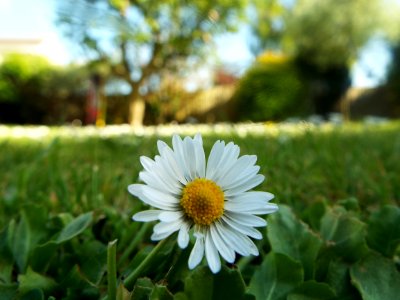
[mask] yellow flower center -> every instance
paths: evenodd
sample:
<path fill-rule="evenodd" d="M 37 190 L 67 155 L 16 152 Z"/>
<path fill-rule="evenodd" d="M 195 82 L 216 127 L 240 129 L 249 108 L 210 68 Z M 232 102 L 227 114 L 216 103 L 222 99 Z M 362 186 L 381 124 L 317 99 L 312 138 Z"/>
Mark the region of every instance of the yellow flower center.
<path fill-rule="evenodd" d="M 188 184 L 183 190 L 182 196 L 180 203 L 187 216 L 193 220 L 195 224 L 202 225 L 209 225 L 222 216 L 224 209 L 224 194 L 220 187 L 210 180 L 202 178 L 198 178 Z"/>

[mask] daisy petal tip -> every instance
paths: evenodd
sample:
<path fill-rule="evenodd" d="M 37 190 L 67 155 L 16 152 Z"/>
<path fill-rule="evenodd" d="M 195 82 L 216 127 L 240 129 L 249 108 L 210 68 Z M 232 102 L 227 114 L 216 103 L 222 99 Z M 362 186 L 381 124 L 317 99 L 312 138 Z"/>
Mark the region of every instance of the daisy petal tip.
<path fill-rule="evenodd" d="M 189 270 L 193 270 L 198 264 L 195 265 L 193 262 L 189 261 L 188 264 L 188 266 Z"/>
<path fill-rule="evenodd" d="M 127 187 L 129 193 L 135 196 L 138 196 L 141 192 L 141 184 L 132 184 L 128 185 L 128 189 Z"/>
<path fill-rule="evenodd" d="M 221 265 L 219 264 L 217 265 L 209 265 L 209 267 L 211 271 L 213 274 L 217 274 L 221 269 Z"/>
<path fill-rule="evenodd" d="M 180 249 L 186 249 L 189 243 L 188 242 L 190 241 L 185 242 L 187 241 L 184 241 L 178 240 L 178 245 Z"/>
<path fill-rule="evenodd" d="M 184 249 L 188 246 L 189 242 L 189 236 L 188 232 L 189 228 L 188 226 L 183 226 L 180 230 L 178 234 L 178 246 L 182 249 Z"/>
<path fill-rule="evenodd" d="M 279 206 L 277 204 L 273 203 L 269 203 L 268 207 L 271 211 L 271 213 L 277 212 L 279 210 Z"/>
<path fill-rule="evenodd" d="M 189 259 L 188 263 L 188 267 L 191 271 L 192 270 L 195 268 L 201 263 L 202 259 L 199 260 Z"/>

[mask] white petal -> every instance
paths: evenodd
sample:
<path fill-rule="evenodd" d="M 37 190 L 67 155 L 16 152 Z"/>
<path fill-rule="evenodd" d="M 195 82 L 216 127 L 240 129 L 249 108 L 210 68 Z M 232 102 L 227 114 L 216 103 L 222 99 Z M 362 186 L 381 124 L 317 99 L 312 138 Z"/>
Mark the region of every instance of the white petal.
<path fill-rule="evenodd" d="M 156 175 L 161 180 L 176 193 L 176 192 L 180 190 L 181 186 L 179 182 L 174 175 L 171 170 L 166 159 L 158 156 L 156 156 L 155 159 L 158 168 L 153 171 Z"/>
<path fill-rule="evenodd" d="M 205 177 L 205 171 L 206 165 L 205 160 L 205 156 L 202 139 L 200 134 L 196 134 L 194 138 L 194 143 L 193 141 L 194 146 L 196 161 L 196 177 L 203 178 Z"/>
<path fill-rule="evenodd" d="M 251 214 L 238 212 L 226 212 L 225 215 L 229 217 L 231 219 L 240 224 L 247 226 L 257 227 L 261 227 L 266 226 L 266 221 L 262 218 Z"/>
<path fill-rule="evenodd" d="M 140 159 L 140 161 L 145 170 L 149 171 L 155 166 L 155 162 L 151 159 L 145 156 L 141 156 Z"/>
<path fill-rule="evenodd" d="M 227 243 L 234 251 L 243 256 L 247 256 L 250 255 L 250 251 L 246 245 L 247 244 L 242 243 L 240 238 L 236 237 L 241 233 L 234 232 L 229 225 L 218 222 L 216 225 L 218 230 L 224 237 L 227 242 Z"/>
<path fill-rule="evenodd" d="M 255 228 L 243 225 L 224 215 L 223 214 L 222 218 L 226 223 L 234 229 L 245 235 L 252 237 L 256 239 L 262 239 L 262 234 L 257 230 Z"/>
<path fill-rule="evenodd" d="M 233 263 L 235 259 L 235 254 L 233 250 L 226 245 L 226 243 L 223 238 L 218 231 L 215 223 L 210 226 L 210 228 L 211 236 L 218 251 L 225 260 L 230 263 Z"/>
<path fill-rule="evenodd" d="M 222 184 L 221 182 L 220 186 L 225 190 L 232 189 L 246 182 L 251 180 L 256 176 L 260 169 L 260 167 L 258 166 L 250 166 L 245 169 L 243 169 L 237 173 L 236 174 L 236 176 L 233 176 L 227 180 Z"/>
<path fill-rule="evenodd" d="M 238 156 L 240 151 L 239 147 L 231 142 L 229 143 L 228 143 L 224 149 L 224 152 L 216 168 L 216 171 L 214 175 L 210 179 L 217 181 L 224 177 L 228 170 L 234 165 L 237 160 L 237 156 Z"/>
<path fill-rule="evenodd" d="M 140 184 L 132 184 L 128 186 L 128 191 L 132 194 L 137 197 L 142 201 L 147 204 L 154 207 L 165 210 L 178 210 L 179 208 L 178 200 L 167 194 L 156 191 L 160 194 L 164 197 L 158 198 L 154 198 L 151 192 L 156 190 L 146 185 Z"/>
<path fill-rule="evenodd" d="M 204 243 L 204 238 L 202 237 L 198 237 L 193 248 L 189 257 L 188 263 L 189 269 L 194 269 L 201 261 L 204 255 L 205 246 Z"/>
<path fill-rule="evenodd" d="M 187 181 L 184 176 L 184 172 L 181 168 L 181 167 L 177 162 L 175 158 L 173 150 L 169 148 L 164 148 L 163 150 L 162 157 L 166 159 L 165 160 L 168 165 L 168 169 L 170 170 L 170 174 L 178 181 L 185 185 Z"/>
<path fill-rule="evenodd" d="M 224 150 L 224 146 L 225 146 L 224 142 L 218 141 L 213 145 L 213 146 L 210 152 L 207 163 L 206 172 L 206 178 L 211 179 L 214 175 L 217 169 L 218 164 L 221 159 Z"/>
<path fill-rule="evenodd" d="M 180 207 L 179 206 L 179 200 L 170 194 L 164 193 L 153 188 L 149 186 L 143 185 L 142 188 L 142 193 L 143 197 L 141 198 L 146 198 L 146 201 L 147 200 L 154 203 L 160 207 L 160 208 L 167 207 L 166 209 L 171 208 L 175 210 Z M 151 205 L 153 204 L 148 203 Z"/>
<path fill-rule="evenodd" d="M 160 140 L 158 140 L 157 143 L 158 150 L 160 154 L 162 153 L 164 148 L 166 147 L 169 148 L 169 147 L 164 141 Z"/>
<path fill-rule="evenodd" d="M 210 231 L 208 231 L 205 238 L 205 252 L 207 261 L 209 266 L 211 270 L 214 274 L 219 272 L 221 268 L 221 264 L 218 252 L 214 244 Z"/>
<path fill-rule="evenodd" d="M 181 226 L 181 227 L 178 234 L 178 244 L 181 249 L 185 249 L 188 246 L 189 242 L 189 234 L 190 224 L 186 222 Z"/>
<path fill-rule="evenodd" d="M 250 191 L 237 195 L 233 197 L 227 197 L 227 201 L 225 202 L 224 209 L 235 212 L 244 212 L 254 214 L 267 214 L 275 212 L 278 208 L 277 204 L 267 202 L 274 198 L 273 194 L 266 192 L 254 191 Z"/>
<path fill-rule="evenodd" d="M 186 136 L 183 142 L 184 148 L 184 158 L 186 162 L 186 166 L 188 167 L 188 171 L 190 176 L 190 180 L 194 180 L 196 177 L 196 162 L 195 151 L 192 139 Z"/>
<path fill-rule="evenodd" d="M 179 189 L 174 188 L 171 186 L 165 183 L 165 180 L 155 172 L 143 171 L 142 170 L 139 174 L 139 178 L 145 183 L 149 186 L 154 188 L 162 192 L 175 195 L 179 194 Z"/>
<path fill-rule="evenodd" d="M 159 220 L 163 222 L 172 222 L 177 220 L 183 216 L 183 212 L 181 211 L 164 211 L 159 214 Z"/>
<path fill-rule="evenodd" d="M 265 207 L 267 205 L 262 201 L 256 201 L 252 202 L 248 201 L 247 202 L 243 201 L 242 202 L 230 201 L 229 200 L 225 202 L 224 207 L 225 210 L 236 212 L 240 212 L 257 211 L 257 209 L 261 209 Z"/>
<path fill-rule="evenodd" d="M 276 204 L 270 203 L 264 204 L 266 203 L 253 202 L 245 203 L 247 202 L 242 202 L 226 201 L 224 205 L 224 209 L 228 211 L 235 212 L 260 215 L 265 214 L 269 214 L 274 212 L 277 211 L 278 207 Z"/>
<path fill-rule="evenodd" d="M 246 203 L 254 201 L 268 202 L 274 198 L 274 195 L 270 193 L 266 192 L 258 191 L 250 191 L 252 192 L 247 192 L 234 196 L 236 197 L 231 198 L 232 201 L 242 202 L 246 202 Z"/>
<path fill-rule="evenodd" d="M 226 190 L 224 193 L 226 197 L 234 196 L 238 194 L 240 194 L 253 188 L 263 182 L 265 177 L 263 175 L 259 174 L 252 178 L 251 178 L 245 182 L 236 187 L 235 188 Z"/>
<path fill-rule="evenodd" d="M 129 193 L 130 193 L 135 196 L 139 198 L 141 197 L 142 193 L 142 188 L 143 184 L 132 184 L 128 186 L 128 189 Z"/>
<path fill-rule="evenodd" d="M 152 241 L 159 241 L 164 239 L 171 235 L 174 232 L 169 232 L 157 233 L 153 232 L 153 233 L 150 238 L 151 238 Z"/>
<path fill-rule="evenodd" d="M 179 230 L 182 225 L 182 219 L 179 220 L 171 222 L 161 222 L 155 225 L 153 229 L 154 231 L 154 233 L 162 234 L 163 233 L 168 232 L 172 233 L 178 230 Z"/>
<path fill-rule="evenodd" d="M 236 249 L 234 250 L 243 256 L 247 256 L 251 254 L 257 256 L 259 253 L 257 248 L 253 241 L 246 235 L 239 232 L 235 230 L 227 224 L 223 224 L 222 229 L 225 233 L 225 235 L 226 239 L 230 241 L 231 245 Z"/>
<path fill-rule="evenodd" d="M 239 177 L 239 178 L 243 176 L 243 171 L 248 169 L 248 168 L 253 166 L 256 160 L 256 156 L 255 155 L 249 156 L 251 155 L 245 155 L 238 158 L 240 159 L 235 160 L 233 165 L 227 170 L 223 177 L 222 176 L 218 183 L 221 187 L 223 187 L 230 184 L 231 183 Z"/>
<path fill-rule="evenodd" d="M 183 172 L 183 176 L 185 177 L 186 181 L 191 181 L 190 172 L 189 174 L 189 169 L 186 163 L 184 147 L 183 142 L 179 136 L 177 135 L 173 135 L 172 141 L 173 145 L 174 154 L 176 162 L 179 164 L 180 168 Z"/>
<path fill-rule="evenodd" d="M 158 220 L 159 214 L 163 212 L 159 210 L 145 210 L 147 211 L 142 211 L 135 214 L 132 218 L 134 221 L 145 222 L 153 221 Z"/>
<path fill-rule="evenodd" d="M 275 212 L 279 210 L 279 206 L 273 203 L 268 203 L 263 207 L 256 210 L 250 210 L 246 211 L 247 213 L 258 214 L 262 215 L 263 214 L 270 214 Z"/>

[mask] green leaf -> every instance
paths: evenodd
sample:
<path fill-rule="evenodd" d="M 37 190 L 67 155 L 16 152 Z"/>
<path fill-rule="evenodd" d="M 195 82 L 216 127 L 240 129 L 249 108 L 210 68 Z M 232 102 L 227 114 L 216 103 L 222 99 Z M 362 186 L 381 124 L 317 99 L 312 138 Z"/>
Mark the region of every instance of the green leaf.
<path fill-rule="evenodd" d="M 234 269 L 230 269 L 224 266 L 222 268 L 220 272 L 213 275 L 207 266 L 202 266 L 195 269 L 185 280 L 184 293 L 187 299 L 194 300 L 212 300 L 227 299 L 234 300 L 239 299 L 241 300 L 246 298 L 245 291 L 245 285 L 239 271 Z M 183 295 L 179 295 L 180 299 L 184 299 Z"/>
<path fill-rule="evenodd" d="M 77 251 L 78 259 L 82 274 L 91 282 L 96 285 L 99 284 L 103 276 L 107 269 L 107 247 L 103 244 L 95 240 L 88 240 L 81 244 Z"/>
<path fill-rule="evenodd" d="M 30 265 L 32 269 L 38 272 L 44 272 L 46 269 L 58 247 L 58 243 L 54 241 L 49 241 L 44 244 L 36 246 L 33 250 L 30 260 Z"/>
<path fill-rule="evenodd" d="M 253 294 L 258 299 L 265 299 L 269 300 L 282 299 L 286 299 L 286 295 L 290 292 L 303 281 L 304 275 L 303 269 L 301 263 L 294 260 L 286 255 L 278 253 L 270 252 L 263 261 L 259 269 L 256 270 L 249 284 L 249 293 Z"/>
<path fill-rule="evenodd" d="M 150 300 L 172 300 L 173 298 L 173 296 L 166 286 L 156 284 L 153 289 L 150 295 Z"/>
<path fill-rule="evenodd" d="M 12 300 L 16 299 L 17 289 L 18 291 L 18 285 L 16 284 L 0 284 L 0 299 L 3 300 Z"/>
<path fill-rule="evenodd" d="M 335 298 L 335 293 L 331 287 L 327 284 L 314 281 L 308 281 L 303 283 L 292 291 L 288 296 L 286 300 L 318 300 L 322 299 L 327 300 Z"/>
<path fill-rule="evenodd" d="M 359 203 L 357 198 L 353 197 L 348 197 L 350 198 L 343 199 L 338 201 L 337 204 L 343 207 L 348 211 L 352 211 L 356 213 L 360 212 L 360 208 Z"/>
<path fill-rule="evenodd" d="M 71 299 L 99 299 L 99 289 L 91 282 L 85 276 L 81 271 L 79 265 L 74 265 L 68 273 L 64 276 L 62 281 L 60 282 L 60 286 L 62 290 L 67 291 L 71 295 L 75 295 Z"/>
<path fill-rule="evenodd" d="M 330 260 L 329 264 L 327 268 L 326 282 L 330 285 L 337 295 L 338 299 L 345 300 L 349 300 L 361 298 L 358 292 L 351 283 L 350 276 L 350 269 L 349 264 L 339 260 Z"/>
<path fill-rule="evenodd" d="M 75 237 L 84 231 L 90 224 L 92 220 L 92 212 L 89 212 L 71 220 L 69 214 L 59 214 L 57 218 L 60 222 L 61 227 L 64 221 L 70 221 L 61 231 L 57 239 L 55 240 L 50 240 L 41 245 L 37 245 L 33 250 L 30 259 L 30 264 L 33 269 L 38 272 L 44 272 L 47 268 L 57 250 L 61 244 Z M 87 273 L 87 276 L 94 282 L 98 282 L 105 270 L 105 246 L 100 243 L 94 243 L 101 246 L 101 250 L 94 246 L 87 249 L 88 245 L 86 244 L 81 247 L 77 252 L 87 251 L 84 253 L 79 253 L 81 259 L 82 257 L 82 272 Z"/>
<path fill-rule="evenodd" d="M 315 261 L 322 245 L 322 241 L 307 225 L 297 218 L 289 207 L 282 205 L 279 210 L 279 212 L 274 214 L 269 217 L 268 236 L 273 252 L 285 254 L 293 259 L 301 262 L 303 266 L 305 279 L 309 279 L 314 278 L 315 266 Z"/>
<path fill-rule="evenodd" d="M 63 229 L 57 239 L 57 243 L 62 243 L 71 239 L 83 232 L 90 224 L 92 222 L 93 214 L 92 212 L 88 212 L 79 216 L 73 220 L 65 227 Z"/>
<path fill-rule="evenodd" d="M 321 222 L 321 235 L 327 243 L 328 248 L 333 250 L 333 251 L 337 256 L 341 257 L 347 261 L 352 262 L 356 261 L 364 256 L 368 253 L 368 248 L 365 239 L 366 234 L 365 229 L 365 224 L 355 217 L 349 215 L 346 211 L 339 209 L 329 209 L 322 219 Z"/>
<path fill-rule="evenodd" d="M 369 220 L 368 225 L 368 232 L 367 241 L 370 247 L 378 251 L 384 255 L 388 257 L 393 257 L 397 247 L 400 243 L 400 208 L 395 206 L 387 205 L 372 214 Z"/>
<path fill-rule="evenodd" d="M 34 289 L 30 290 L 26 293 L 22 295 L 19 299 L 22 300 L 44 300 L 44 294 L 42 290 L 40 289 Z"/>
<path fill-rule="evenodd" d="M 362 295 L 363 300 L 377 300 L 398 299 L 400 292 L 400 274 L 397 270 L 394 263 L 390 260 L 378 254 L 373 253 L 368 256 L 351 267 L 350 272 L 352 282 Z"/>
<path fill-rule="evenodd" d="M 319 230 L 320 227 L 320 223 L 321 219 L 325 213 L 327 208 L 327 205 L 325 201 L 320 201 L 313 203 L 309 206 L 306 209 L 302 215 L 302 219 L 309 224 L 310 224 L 311 228 L 315 230 Z"/>
<path fill-rule="evenodd" d="M 131 299 L 140 300 L 148 300 L 152 291 L 154 287 L 154 285 L 149 278 L 139 278 L 136 282 L 136 283 L 133 289 Z"/>
<path fill-rule="evenodd" d="M 31 234 L 31 241 L 32 247 L 37 244 L 45 238 L 47 234 L 46 228 L 46 224 L 48 220 L 48 214 L 47 210 L 43 205 L 31 204 L 27 204 L 22 208 L 28 222 Z"/>
<path fill-rule="evenodd" d="M 28 260 L 30 250 L 31 242 L 31 234 L 29 226 L 26 215 L 22 210 L 20 219 L 17 225 L 13 219 L 9 225 L 8 237 L 9 241 L 9 245 L 14 258 L 17 264 L 18 268 L 20 272 L 25 272 Z"/>
<path fill-rule="evenodd" d="M 0 281 L 1 283 L 10 284 L 12 281 L 12 274 L 14 266 L 13 265 L 13 257 L 10 251 L 10 249 L 8 245 L 8 227 L 5 227 L 0 233 Z"/>
<path fill-rule="evenodd" d="M 19 292 L 23 294 L 25 294 L 30 291 L 32 291 L 38 289 L 42 290 L 45 292 L 49 292 L 56 288 L 57 284 L 52 278 L 46 277 L 40 274 L 35 272 L 30 268 L 29 267 L 26 273 L 18 276 L 19 288 Z"/>

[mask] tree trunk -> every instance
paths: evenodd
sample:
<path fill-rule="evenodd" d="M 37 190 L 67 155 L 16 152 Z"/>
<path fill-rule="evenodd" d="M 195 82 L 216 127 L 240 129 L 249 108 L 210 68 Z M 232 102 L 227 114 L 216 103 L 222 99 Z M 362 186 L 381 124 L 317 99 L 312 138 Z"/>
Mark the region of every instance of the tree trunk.
<path fill-rule="evenodd" d="M 130 100 L 129 107 L 129 122 L 132 126 L 136 127 L 144 125 L 143 124 L 143 123 L 145 112 L 145 102 L 144 100 L 138 93 L 132 92 L 129 97 L 129 102 Z"/>

